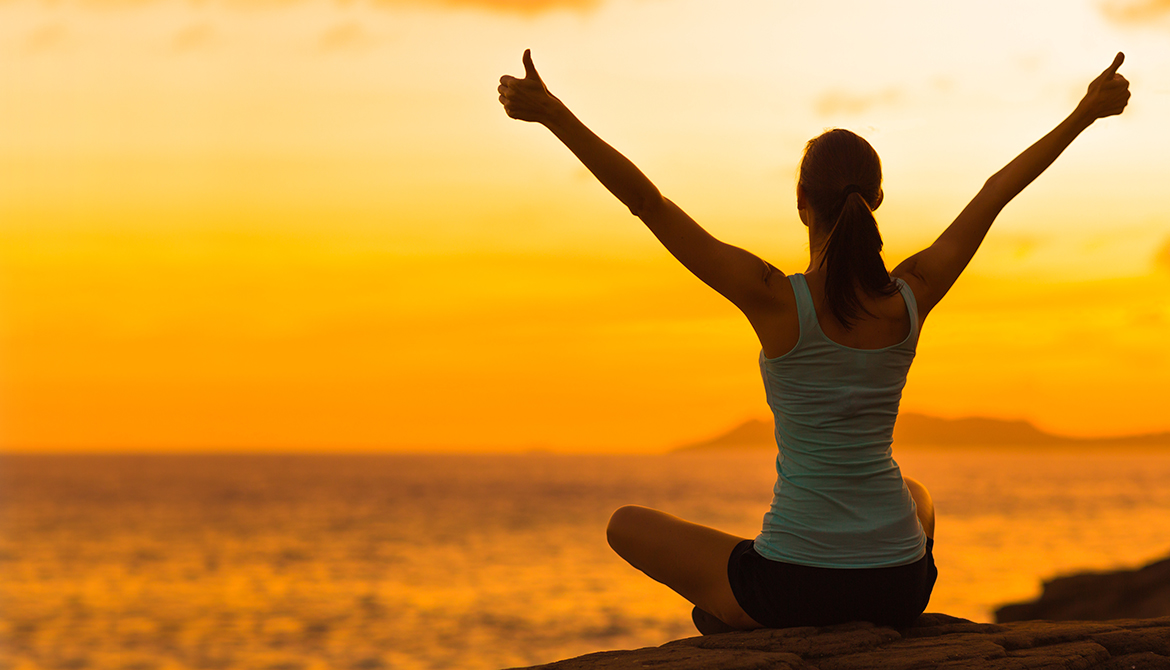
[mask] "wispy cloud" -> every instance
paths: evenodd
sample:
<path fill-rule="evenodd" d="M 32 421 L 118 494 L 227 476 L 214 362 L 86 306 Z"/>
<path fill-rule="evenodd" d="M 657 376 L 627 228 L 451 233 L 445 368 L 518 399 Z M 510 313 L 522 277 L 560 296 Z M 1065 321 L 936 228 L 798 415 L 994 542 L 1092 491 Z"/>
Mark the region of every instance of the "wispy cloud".
<path fill-rule="evenodd" d="M 413 8 L 432 8 L 444 10 L 457 9 L 471 9 L 506 14 L 533 16 L 557 10 L 588 11 L 599 7 L 603 0 L 332 0 L 339 5 L 368 4 L 375 7 L 390 8 L 406 7 Z M 183 0 L 189 4 L 200 6 L 210 4 L 235 9 L 255 10 L 260 9 L 276 9 L 301 4 L 309 0 L 209 0 Z M 170 0 L 71 0 L 82 7 L 97 10 L 108 9 L 126 10 L 159 4 Z"/>
<path fill-rule="evenodd" d="M 1041 240 L 1033 236 L 1020 236 L 1012 241 L 1012 245 L 1011 254 L 1015 260 L 1023 260 L 1034 255 L 1037 250 L 1041 245 Z"/>
<path fill-rule="evenodd" d="M 1108 18 L 1118 22 L 1127 23 L 1141 23 L 1159 20 L 1170 16 L 1170 0 L 1104 0 L 1099 6 L 1103 14 Z"/>
<path fill-rule="evenodd" d="M 34 53 L 52 51 L 62 46 L 68 38 L 68 31 L 62 23 L 49 23 L 41 26 L 29 32 L 24 38 L 24 47 L 27 52 Z"/>
<path fill-rule="evenodd" d="M 336 25 L 322 32 L 319 41 L 319 46 L 322 51 L 328 52 L 360 51 L 376 43 L 376 38 L 355 21 Z"/>
<path fill-rule="evenodd" d="M 600 0 L 375 0 L 376 4 L 436 4 L 449 7 L 462 7 L 484 9 L 500 12 L 533 15 L 560 9 L 568 9 L 581 11 L 594 9 L 601 4 Z"/>
<path fill-rule="evenodd" d="M 1170 272 L 1170 236 L 1168 236 L 1154 256 L 1154 267 L 1163 271 Z"/>
<path fill-rule="evenodd" d="M 204 23 L 190 25 L 177 32 L 172 41 L 172 46 L 175 51 L 180 52 L 196 51 L 204 48 L 210 44 L 214 37 L 214 30 L 211 25 Z"/>
<path fill-rule="evenodd" d="M 898 104 L 903 99 L 903 91 L 898 88 L 888 88 L 881 91 L 865 94 L 857 94 L 839 90 L 828 91 L 820 96 L 815 103 L 817 113 L 823 115 L 856 115 L 864 113 L 877 106 Z"/>

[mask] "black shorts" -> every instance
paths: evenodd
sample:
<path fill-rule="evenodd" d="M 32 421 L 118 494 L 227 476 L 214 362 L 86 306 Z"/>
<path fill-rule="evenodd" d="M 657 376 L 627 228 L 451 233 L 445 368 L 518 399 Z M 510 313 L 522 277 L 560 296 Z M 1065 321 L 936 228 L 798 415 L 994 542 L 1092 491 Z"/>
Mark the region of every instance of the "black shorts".
<path fill-rule="evenodd" d="M 763 557 L 754 550 L 754 540 L 744 540 L 735 547 L 728 561 L 728 575 L 732 591 L 743 610 L 757 622 L 770 629 L 800 626 L 821 626 L 860 620 L 902 628 L 907 627 L 925 610 L 937 577 L 937 571 L 932 554 L 933 540 L 928 538 L 925 556 L 912 564 L 882 568 L 824 568 L 778 562 Z"/>

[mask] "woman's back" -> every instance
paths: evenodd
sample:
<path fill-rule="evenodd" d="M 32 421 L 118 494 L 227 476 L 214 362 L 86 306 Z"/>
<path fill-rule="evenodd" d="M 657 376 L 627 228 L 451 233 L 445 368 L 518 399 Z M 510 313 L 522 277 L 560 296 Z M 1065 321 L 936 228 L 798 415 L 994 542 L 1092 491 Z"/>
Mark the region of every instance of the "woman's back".
<path fill-rule="evenodd" d="M 896 344 L 905 339 L 911 330 L 910 316 L 904 298 L 898 293 L 888 296 L 859 296 L 861 304 L 869 314 L 860 317 L 849 328 L 840 323 L 824 305 L 824 280 L 821 272 L 806 272 L 804 275 L 817 312 L 818 322 L 823 333 L 831 340 L 839 344 L 859 349 L 878 349 Z"/>
<path fill-rule="evenodd" d="M 856 349 L 878 349 L 893 345 L 905 339 L 912 327 L 906 303 L 900 294 L 871 296 L 859 294 L 859 302 L 866 313 L 848 327 L 837 320 L 825 303 L 823 271 L 813 270 L 803 274 L 810 292 L 821 331 L 833 342 Z M 795 298 L 788 277 L 780 276 L 773 287 L 777 307 L 770 318 L 753 320 L 766 355 L 773 358 L 784 354 L 796 345 L 800 330 Z"/>
<path fill-rule="evenodd" d="M 891 453 L 893 429 L 906 376 L 915 354 L 918 333 L 915 297 L 905 282 L 899 282 L 895 298 L 903 303 L 906 329 L 899 340 L 880 347 L 857 348 L 832 340 L 823 332 L 809 285 L 802 274 L 789 276 L 799 323 L 798 343 L 778 358 L 762 354 L 760 363 L 769 405 L 775 416 L 778 457 L 774 499 L 756 543 L 758 553 L 773 560 L 823 567 L 884 567 L 915 562 L 925 549 L 925 537 L 916 516 L 913 502 Z M 874 317 L 875 332 L 888 329 L 884 322 L 897 323 L 897 318 L 882 319 Z M 884 302 L 881 306 L 896 317 Z"/>

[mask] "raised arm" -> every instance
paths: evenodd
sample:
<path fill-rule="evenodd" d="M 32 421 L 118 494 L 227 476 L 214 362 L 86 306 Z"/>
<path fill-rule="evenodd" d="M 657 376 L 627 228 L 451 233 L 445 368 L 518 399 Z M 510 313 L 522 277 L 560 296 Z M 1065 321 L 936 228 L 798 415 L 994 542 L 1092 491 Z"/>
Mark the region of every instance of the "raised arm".
<path fill-rule="evenodd" d="M 1124 60 L 1124 54 L 1118 53 L 1111 66 L 1089 84 L 1088 91 L 1072 113 L 1054 129 L 993 175 L 953 222 L 930 247 L 906 259 L 891 274 L 908 282 L 914 291 L 922 319 L 942 299 L 975 254 L 994 220 L 1004 206 L 1042 173 L 1074 139 L 1097 119 L 1119 114 L 1123 111 L 1130 96 L 1126 79 L 1116 72 Z"/>
<path fill-rule="evenodd" d="M 754 314 L 766 309 L 774 294 L 769 289 L 769 277 L 784 276 L 761 259 L 742 249 L 721 242 L 709 234 L 675 204 L 661 195 L 657 188 L 634 164 L 588 129 L 563 103 L 549 92 L 533 65 L 530 53 L 527 49 L 522 57 L 526 73 L 523 79 L 505 75 L 500 79 L 499 100 L 511 118 L 543 124 L 571 151 L 597 179 L 635 215 L 639 217 L 674 257 L 700 279 L 738 306 L 751 319 Z"/>

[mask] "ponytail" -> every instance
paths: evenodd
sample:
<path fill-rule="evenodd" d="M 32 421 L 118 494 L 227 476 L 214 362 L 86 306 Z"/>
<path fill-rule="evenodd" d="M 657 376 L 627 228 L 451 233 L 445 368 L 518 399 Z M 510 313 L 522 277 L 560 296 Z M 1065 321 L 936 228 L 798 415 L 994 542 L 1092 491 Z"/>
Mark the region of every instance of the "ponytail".
<path fill-rule="evenodd" d="M 861 312 L 868 313 L 858 296 L 858 289 L 869 295 L 891 295 L 898 290 L 890 277 L 880 254 L 883 246 L 876 220 L 867 202 L 857 189 L 847 194 L 838 216 L 828 236 L 824 250 L 825 284 L 825 302 L 836 319 L 849 328 Z"/>
<path fill-rule="evenodd" d="M 880 159 L 868 142 L 850 131 L 835 128 L 810 141 L 801 164 L 799 182 L 818 221 L 824 224 L 832 221 L 823 250 L 823 266 L 825 270 L 825 303 L 835 318 L 849 329 L 861 313 L 869 314 L 858 295 L 859 290 L 870 296 L 890 296 L 898 290 L 885 267 L 881 254 L 883 244 L 873 212 L 882 200 Z"/>

